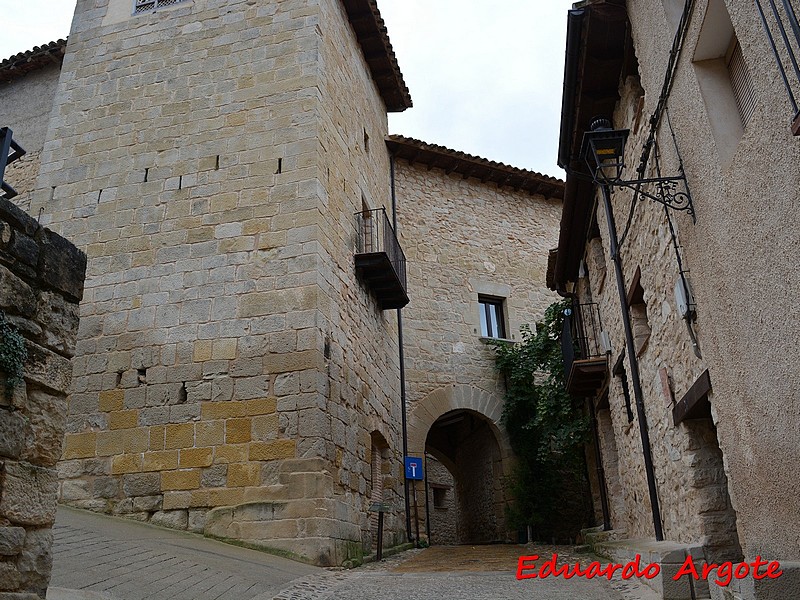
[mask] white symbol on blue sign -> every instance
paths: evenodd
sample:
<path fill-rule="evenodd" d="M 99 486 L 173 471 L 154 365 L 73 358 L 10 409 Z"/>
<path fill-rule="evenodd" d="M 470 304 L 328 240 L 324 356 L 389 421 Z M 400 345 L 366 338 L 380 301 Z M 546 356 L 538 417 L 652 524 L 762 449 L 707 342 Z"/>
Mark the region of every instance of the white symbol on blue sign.
<path fill-rule="evenodd" d="M 405 478 L 411 480 L 424 480 L 423 467 L 423 459 L 418 457 L 405 457 Z"/>

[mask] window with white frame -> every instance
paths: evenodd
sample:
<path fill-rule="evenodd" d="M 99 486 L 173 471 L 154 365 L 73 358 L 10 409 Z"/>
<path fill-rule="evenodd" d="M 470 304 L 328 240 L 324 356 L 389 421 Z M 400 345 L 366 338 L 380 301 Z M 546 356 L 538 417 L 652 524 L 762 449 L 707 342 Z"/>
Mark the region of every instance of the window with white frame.
<path fill-rule="evenodd" d="M 504 298 L 479 295 L 478 299 L 481 336 L 491 338 L 506 338 L 506 331 L 504 315 Z"/>

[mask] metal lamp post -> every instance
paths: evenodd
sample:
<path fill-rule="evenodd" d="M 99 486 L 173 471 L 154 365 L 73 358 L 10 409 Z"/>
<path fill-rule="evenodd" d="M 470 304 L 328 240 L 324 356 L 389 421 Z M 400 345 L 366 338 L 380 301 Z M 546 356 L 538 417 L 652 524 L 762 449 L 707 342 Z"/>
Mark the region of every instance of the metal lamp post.
<path fill-rule="evenodd" d="M 623 273 L 618 239 L 611 201 L 612 186 L 627 186 L 641 182 L 624 182 L 621 177 L 624 164 L 624 148 L 629 130 L 612 130 L 609 121 L 605 119 L 594 119 L 590 130 L 584 134 L 581 156 L 588 165 L 594 181 L 601 189 L 608 225 L 611 257 L 614 264 L 617 285 L 622 313 L 627 353 L 630 365 L 631 376 L 641 440 L 656 540 L 663 541 L 663 533 L 648 430 L 641 386 L 639 370 L 630 318 L 630 312 Z"/>

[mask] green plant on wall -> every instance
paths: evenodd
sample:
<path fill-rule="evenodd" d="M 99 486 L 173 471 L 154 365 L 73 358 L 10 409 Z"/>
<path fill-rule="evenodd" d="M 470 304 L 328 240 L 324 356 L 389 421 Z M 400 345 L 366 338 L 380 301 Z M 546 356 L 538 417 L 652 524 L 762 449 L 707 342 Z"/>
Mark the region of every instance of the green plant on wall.
<path fill-rule="evenodd" d="M 7 320 L 4 312 L 0 311 L 0 372 L 5 373 L 5 394 L 10 397 L 17 385 L 23 383 L 24 365 L 27 358 L 27 351 L 24 338 L 12 324 Z"/>
<path fill-rule="evenodd" d="M 588 436 L 589 424 L 580 403 L 576 403 L 566 391 L 563 359 L 559 337 L 563 323 L 563 311 L 570 305 L 566 302 L 557 302 L 547 308 L 544 318 L 533 330 L 528 326 L 521 328 L 522 339 L 519 343 L 493 342 L 496 352 L 496 368 L 505 375 L 506 387 L 503 421 L 518 461 L 510 486 L 514 501 L 509 513 L 512 526 L 519 529 L 531 526 L 536 540 L 549 541 L 554 538 L 564 540 L 577 537 L 580 529 L 588 525 L 591 518 L 591 504 L 587 479 L 584 449 Z"/>

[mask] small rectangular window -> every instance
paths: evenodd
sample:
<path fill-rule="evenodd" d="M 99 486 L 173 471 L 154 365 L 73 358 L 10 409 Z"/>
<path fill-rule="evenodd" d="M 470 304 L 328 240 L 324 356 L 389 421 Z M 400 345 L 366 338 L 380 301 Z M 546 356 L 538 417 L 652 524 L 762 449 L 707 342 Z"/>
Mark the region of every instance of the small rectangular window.
<path fill-rule="evenodd" d="M 482 337 L 497 338 L 506 338 L 506 333 L 504 320 L 503 299 L 499 298 L 483 296 L 478 297 L 481 332 Z"/>

